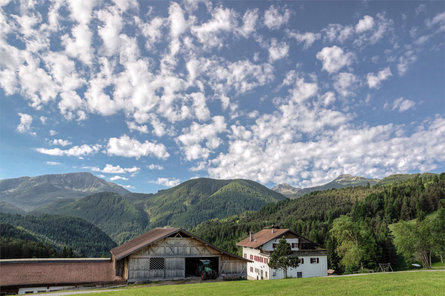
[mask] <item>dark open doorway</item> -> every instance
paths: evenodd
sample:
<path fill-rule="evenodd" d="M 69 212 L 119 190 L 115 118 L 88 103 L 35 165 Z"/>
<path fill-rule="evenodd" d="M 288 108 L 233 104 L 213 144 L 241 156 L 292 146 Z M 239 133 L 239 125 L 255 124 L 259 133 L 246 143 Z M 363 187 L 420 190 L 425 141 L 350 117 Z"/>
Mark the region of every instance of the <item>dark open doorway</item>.
<path fill-rule="evenodd" d="M 199 261 L 202 260 L 210 260 L 212 269 L 216 271 L 219 275 L 219 262 L 218 257 L 191 257 L 189 258 L 185 258 L 185 275 L 186 277 L 199 276 L 199 274 L 196 274 Z"/>

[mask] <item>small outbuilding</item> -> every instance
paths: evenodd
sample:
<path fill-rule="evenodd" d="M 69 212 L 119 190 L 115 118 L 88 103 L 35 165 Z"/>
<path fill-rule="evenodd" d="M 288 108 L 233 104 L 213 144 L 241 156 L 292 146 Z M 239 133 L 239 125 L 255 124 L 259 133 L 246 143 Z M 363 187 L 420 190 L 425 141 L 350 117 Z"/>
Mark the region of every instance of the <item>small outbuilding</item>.
<path fill-rule="evenodd" d="M 218 278 L 246 278 L 247 274 L 247 264 L 250 260 L 231 254 L 220 249 L 184 230 L 179 228 L 156 228 L 126 243 L 111 250 L 112 258 L 115 274 L 130 283 L 145 281 L 181 279 L 198 275 L 197 271 L 198 265 L 201 260 L 209 260 L 212 270 L 216 271 Z"/>

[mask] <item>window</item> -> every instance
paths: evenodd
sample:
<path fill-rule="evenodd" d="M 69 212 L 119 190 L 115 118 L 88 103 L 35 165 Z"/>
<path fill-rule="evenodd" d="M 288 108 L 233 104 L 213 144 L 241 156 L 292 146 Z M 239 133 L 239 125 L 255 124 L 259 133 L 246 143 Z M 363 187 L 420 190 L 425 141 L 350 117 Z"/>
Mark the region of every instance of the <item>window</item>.
<path fill-rule="evenodd" d="M 310 258 L 310 263 L 313 264 L 317 263 L 318 265 L 319 261 L 319 258 Z"/>
<path fill-rule="evenodd" d="M 296 243 L 292 243 L 291 248 L 296 249 L 294 248 L 298 248 L 298 244 Z"/>
<path fill-rule="evenodd" d="M 248 259 L 247 258 L 247 254 L 245 253 L 244 253 L 244 258 Z"/>
<path fill-rule="evenodd" d="M 304 258 L 299 258 L 299 262 L 300 264 L 304 264 Z"/>
<path fill-rule="evenodd" d="M 268 258 L 265 258 L 264 261 L 264 263 L 268 264 L 269 262 Z"/>
<path fill-rule="evenodd" d="M 261 262 L 263 262 L 263 258 L 261 256 L 259 259 L 259 262 L 263 263 Z"/>
<path fill-rule="evenodd" d="M 253 267 L 250 267 L 250 272 L 253 272 Z"/>
<path fill-rule="evenodd" d="M 265 275 L 266 280 L 268 277 L 268 272 L 266 270 Z"/>
<path fill-rule="evenodd" d="M 276 248 L 278 244 L 273 243 L 272 245 L 273 249 L 277 249 Z"/>
<path fill-rule="evenodd" d="M 250 260 L 253 260 L 253 255 L 250 255 Z"/>
<path fill-rule="evenodd" d="M 164 258 L 150 258 L 149 265 L 150 270 L 163 270 L 165 267 L 165 263 Z"/>

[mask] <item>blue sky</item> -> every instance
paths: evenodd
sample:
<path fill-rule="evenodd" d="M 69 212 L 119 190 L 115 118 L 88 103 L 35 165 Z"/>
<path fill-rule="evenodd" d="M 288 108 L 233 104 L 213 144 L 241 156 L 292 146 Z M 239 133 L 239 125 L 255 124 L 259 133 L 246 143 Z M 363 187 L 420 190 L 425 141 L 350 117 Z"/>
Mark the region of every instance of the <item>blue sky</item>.
<path fill-rule="evenodd" d="M 298 187 L 308 187 L 328 182 L 343 173 L 380 178 L 392 173 L 445 172 L 445 2 L 389 1 L 364 2 L 340 1 L 220 1 L 143 1 L 127 0 L 103 1 L 15 1 L 1 0 L 0 5 L 0 133 L 0 178 L 83 171 L 87 171 L 138 192 L 155 192 L 195 177 L 252 179 L 268 186 L 285 182 Z"/>

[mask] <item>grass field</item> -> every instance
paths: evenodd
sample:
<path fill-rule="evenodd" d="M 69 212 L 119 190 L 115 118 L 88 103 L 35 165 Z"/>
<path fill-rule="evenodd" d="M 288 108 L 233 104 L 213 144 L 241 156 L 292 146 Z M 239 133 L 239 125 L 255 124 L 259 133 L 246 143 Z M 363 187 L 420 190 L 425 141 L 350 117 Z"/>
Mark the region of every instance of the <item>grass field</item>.
<path fill-rule="evenodd" d="M 111 295 L 109 296 L 132 295 L 166 295 L 170 296 L 183 295 L 204 295 L 208 296 L 213 295 L 244 295 L 248 296 L 265 295 L 302 295 L 306 296 L 319 295 L 334 296 L 358 295 L 362 296 L 371 295 L 380 295 L 384 296 L 397 295 L 432 295 L 436 296 L 445 295 L 445 271 L 417 271 L 415 272 L 385 273 L 380 273 L 364 275 L 348 276 L 295 279 L 260 281 L 238 281 L 175 285 L 153 286 L 130 286 L 122 290 L 118 291 L 88 294 L 90 296 L 96 295 L 100 296 Z"/>
<path fill-rule="evenodd" d="M 432 263 L 432 269 L 445 269 L 445 263 L 441 263 L 440 261 L 438 262 Z"/>

